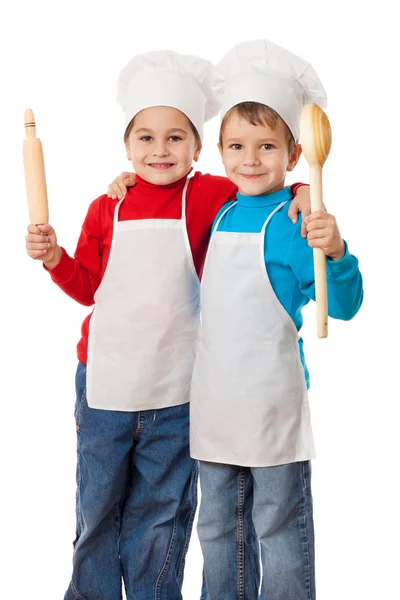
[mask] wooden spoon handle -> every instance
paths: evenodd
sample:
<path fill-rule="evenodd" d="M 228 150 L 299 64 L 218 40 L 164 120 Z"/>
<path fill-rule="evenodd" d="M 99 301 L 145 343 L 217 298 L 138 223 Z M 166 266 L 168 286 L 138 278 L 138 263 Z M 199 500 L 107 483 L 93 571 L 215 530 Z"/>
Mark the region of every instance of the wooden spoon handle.
<path fill-rule="evenodd" d="M 316 299 L 317 325 L 317 334 L 319 338 L 326 338 L 328 334 L 328 306 L 327 289 L 326 266 L 326 256 L 322 249 L 318 248 L 313 248 L 314 266 L 315 287 Z M 324 210 L 322 195 L 322 168 L 318 165 L 312 165 L 310 175 L 310 188 L 311 210 L 313 212 L 320 210 Z"/>

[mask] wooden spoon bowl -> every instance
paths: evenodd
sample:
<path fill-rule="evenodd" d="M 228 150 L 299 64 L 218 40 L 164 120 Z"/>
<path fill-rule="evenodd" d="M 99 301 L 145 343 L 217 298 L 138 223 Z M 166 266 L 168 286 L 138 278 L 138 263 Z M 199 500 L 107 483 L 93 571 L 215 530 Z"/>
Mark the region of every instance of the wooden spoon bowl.
<path fill-rule="evenodd" d="M 328 118 L 324 111 L 316 104 L 306 104 L 302 110 L 300 124 L 300 136 L 303 153 L 310 166 L 314 165 L 323 166 L 330 152 L 332 141 L 332 135 L 330 123 Z"/>

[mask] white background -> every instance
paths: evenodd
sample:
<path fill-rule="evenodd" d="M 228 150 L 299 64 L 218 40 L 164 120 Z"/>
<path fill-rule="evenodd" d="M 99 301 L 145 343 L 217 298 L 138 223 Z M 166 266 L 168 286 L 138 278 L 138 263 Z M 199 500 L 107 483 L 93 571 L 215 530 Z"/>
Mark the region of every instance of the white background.
<path fill-rule="evenodd" d="M 90 201 L 107 190 L 107 184 L 123 170 L 129 169 L 122 142 L 123 114 L 115 100 L 117 73 L 134 54 L 157 49 L 172 49 L 218 61 L 235 42 L 266 37 L 310 61 L 324 83 L 330 101 L 327 112 L 333 128 L 333 148 L 324 169 L 324 198 L 329 210 L 335 214 L 351 251 L 358 256 L 364 277 L 365 302 L 358 316 L 349 324 L 331 320 L 328 340 L 316 340 L 314 304 L 306 309 L 305 348 L 312 379 L 311 403 L 318 456 L 313 473 L 316 530 L 318 599 L 325 600 L 390 599 L 398 597 L 399 521 L 398 490 L 399 338 L 397 283 L 399 108 L 397 89 L 399 49 L 393 2 L 323 1 L 271 2 L 267 0 L 192 2 L 55 1 L 22 2 L 14 0 L 0 10 L 1 112 L 0 152 L 3 228 L 1 260 L 1 494 L 2 598 L 61 600 L 70 578 L 74 532 L 75 454 L 74 396 L 75 348 L 87 309 L 74 303 L 53 284 L 41 267 L 26 256 L 24 237 L 28 222 L 22 158 L 24 108 L 33 107 L 44 148 L 51 218 L 61 244 L 72 254 Z M 188 556 L 184 587 L 184 600 L 199 598 L 202 560 L 195 532 Z M 207 127 L 200 171 L 224 174 L 217 150 L 218 120 Z M 287 182 L 308 181 L 308 166 L 303 158 Z"/>

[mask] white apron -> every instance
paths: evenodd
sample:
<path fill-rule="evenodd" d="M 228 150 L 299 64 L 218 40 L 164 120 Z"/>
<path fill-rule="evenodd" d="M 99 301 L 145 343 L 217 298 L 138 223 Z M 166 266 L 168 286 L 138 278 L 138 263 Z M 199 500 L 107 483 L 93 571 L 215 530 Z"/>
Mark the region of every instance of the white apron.
<path fill-rule="evenodd" d="M 87 384 L 88 405 L 92 408 L 125 411 L 139 411 L 173 406 L 188 402 L 198 332 L 200 284 L 195 269 L 186 228 L 185 208 L 188 177 L 183 191 L 181 219 L 151 219 L 118 221 L 119 208 L 123 199 L 116 206 L 114 216 L 114 229 L 108 264 L 102 281 L 95 295 L 95 308 L 90 321 L 88 349 Z"/>
<path fill-rule="evenodd" d="M 260 233 L 238 233 L 218 231 L 219 223 L 230 207 L 220 217 L 211 240 L 203 272 L 201 291 L 201 328 L 191 388 L 191 456 L 199 460 L 252 467 L 267 467 L 315 458 L 315 453 L 305 379 L 298 346 L 298 333 L 294 323 L 277 298 L 270 283 L 265 266 L 264 245 L 267 226 L 272 217 L 286 202 L 282 202 L 269 216 Z"/>

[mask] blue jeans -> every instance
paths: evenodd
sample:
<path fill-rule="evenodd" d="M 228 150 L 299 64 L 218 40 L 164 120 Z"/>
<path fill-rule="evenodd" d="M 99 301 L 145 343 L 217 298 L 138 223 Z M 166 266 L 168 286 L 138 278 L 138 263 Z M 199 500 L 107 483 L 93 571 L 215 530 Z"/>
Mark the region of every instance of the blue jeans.
<path fill-rule="evenodd" d="M 205 580 L 210 600 L 253 600 L 259 597 L 265 600 L 315 600 L 314 532 L 311 487 L 311 467 L 309 462 L 301 462 L 274 467 L 258 468 L 247 468 L 200 461 L 201 503 L 198 524 L 198 532 L 204 558 Z M 258 567 L 255 563 L 254 535 L 257 539 L 260 547 L 263 578 L 260 597 L 258 593 Z"/>
<path fill-rule="evenodd" d="M 75 413 L 78 442 L 76 513 L 76 536 L 74 547 L 72 578 L 64 600 L 122 600 L 122 580 L 129 600 L 180 600 L 184 566 L 197 503 L 197 487 L 198 463 L 189 457 L 189 404 L 157 410 L 134 412 L 109 411 L 89 408 L 86 399 L 86 365 L 79 363 L 76 376 L 77 399 Z"/>

